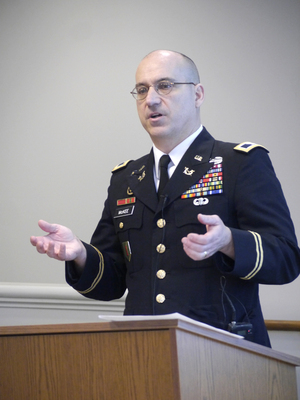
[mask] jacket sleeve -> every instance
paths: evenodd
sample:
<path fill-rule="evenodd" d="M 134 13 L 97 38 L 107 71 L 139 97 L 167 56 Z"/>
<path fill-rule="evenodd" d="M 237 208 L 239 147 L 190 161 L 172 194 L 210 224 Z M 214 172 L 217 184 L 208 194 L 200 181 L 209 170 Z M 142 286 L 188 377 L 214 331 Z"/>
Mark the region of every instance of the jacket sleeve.
<path fill-rule="evenodd" d="M 234 203 L 238 226 L 231 228 L 235 251 L 235 261 L 227 271 L 232 275 L 243 279 L 265 284 L 282 284 L 290 282 L 298 276 L 300 271 L 300 254 L 290 213 L 279 182 L 276 176 L 267 152 L 263 149 L 257 148 L 249 153 L 240 155 L 241 160 L 234 190 Z"/>
<path fill-rule="evenodd" d="M 117 237 L 109 207 L 109 197 L 108 195 L 101 218 L 91 240 L 91 244 L 83 243 L 87 251 L 87 261 L 83 272 L 81 276 L 77 275 L 72 262 L 66 262 L 66 282 L 81 294 L 90 298 L 106 301 L 122 297 L 126 289 L 126 281 L 125 283 L 126 269 L 122 249 Z"/>

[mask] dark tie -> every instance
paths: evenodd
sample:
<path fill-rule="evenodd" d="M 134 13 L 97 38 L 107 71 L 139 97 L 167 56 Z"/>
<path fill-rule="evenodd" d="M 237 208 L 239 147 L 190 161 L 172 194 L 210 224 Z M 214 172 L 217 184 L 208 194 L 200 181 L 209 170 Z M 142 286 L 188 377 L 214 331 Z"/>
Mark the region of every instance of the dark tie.
<path fill-rule="evenodd" d="M 159 162 L 160 174 L 160 181 L 158 191 L 158 198 L 161 195 L 163 190 L 169 179 L 168 172 L 168 165 L 171 160 L 169 156 L 170 155 L 164 155 L 160 158 Z"/>

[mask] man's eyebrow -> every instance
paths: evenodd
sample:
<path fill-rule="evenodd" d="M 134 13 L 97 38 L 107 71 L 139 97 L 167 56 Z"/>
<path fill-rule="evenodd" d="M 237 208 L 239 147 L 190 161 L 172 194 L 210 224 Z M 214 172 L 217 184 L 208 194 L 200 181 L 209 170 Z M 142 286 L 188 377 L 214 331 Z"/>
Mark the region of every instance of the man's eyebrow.
<path fill-rule="evenodd" d="M 162 78 L 161 78 L 156 81 L 155 80 L 155 84 L 156 84 L 162 81 L 166 81 L 175 82 L 175 79 L 168 77 L 164 77 Z M 141 86 L 147 86 L 145 87 L 149 86 L 149 85 L 143 82 L 139 82 L 135 85 L 136 87 Z"/>
<path fill-rule="evenodd" d="M 166 78 L 162 78 L 156 81 L 158 82 L 165 81 L 169 81 L 173 82 L 174 80 L 175 79 L 168 77 L 164 77 Z"/>

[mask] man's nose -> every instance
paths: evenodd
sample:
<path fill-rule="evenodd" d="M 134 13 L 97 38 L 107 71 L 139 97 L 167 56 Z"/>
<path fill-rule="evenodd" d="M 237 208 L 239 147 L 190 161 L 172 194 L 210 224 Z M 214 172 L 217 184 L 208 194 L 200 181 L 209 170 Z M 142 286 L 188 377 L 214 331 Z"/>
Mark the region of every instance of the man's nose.
<path fill-rule="evenodd" d="M 145 100 L 146 100 L 147 105 L 150 106 L 157 104 L 159 104 L 161 102 L 161 98 L 159 94 L 156 91 L 152 85 L 151 87 L 149 87 L 147 95 Z"/>

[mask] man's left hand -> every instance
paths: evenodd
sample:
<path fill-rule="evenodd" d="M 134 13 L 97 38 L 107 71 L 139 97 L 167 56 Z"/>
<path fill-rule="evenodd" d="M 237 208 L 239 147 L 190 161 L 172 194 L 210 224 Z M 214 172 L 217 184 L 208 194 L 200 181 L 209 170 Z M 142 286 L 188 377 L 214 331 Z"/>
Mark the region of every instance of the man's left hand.
<path fill-rule="evenodd" d="M 231 258 L 234 259 L 234 247 L 231 230 L 226 226 L 224 224 L 218 215 L 208 215 L 198 214 L 198 221 L 206 226 L 206 234 L 201 234 L 191 233 L 187 235 L 187 237 L 182 238 L 183 248 L 187 255 L 195 261 L 202 260 L 213 255 L 219 251 Z"/>

